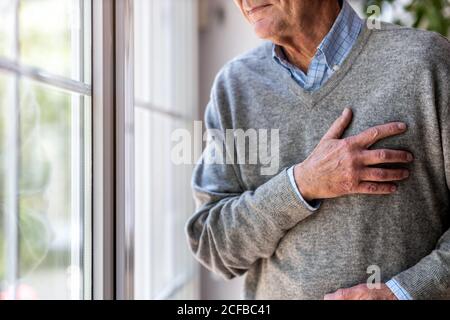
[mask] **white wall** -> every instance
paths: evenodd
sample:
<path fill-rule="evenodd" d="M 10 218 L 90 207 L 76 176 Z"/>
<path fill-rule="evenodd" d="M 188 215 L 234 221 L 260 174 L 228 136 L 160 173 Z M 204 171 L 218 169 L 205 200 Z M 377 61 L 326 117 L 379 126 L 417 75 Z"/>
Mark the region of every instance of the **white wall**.
<path fill-rule="evenodd" d="M 225 63 L 234 57 L 258 45 L 260 40 L 253 34 L 251 26 L 246 22 L 232 0 L 206 0 L 208 12 L 207 26 L 200 31 L 200 59 L 199 63 L 200 69 L 200 102 L 203 107 L 207 104 L 212 83 L 217 73 Z M 223 20 L 220 19 L 220 13 L 223 9 Z"/>
<path fill-rule="evenodd" d="M 232 0 L 206 0 L 207 7 L 207 25 L 200 31 L 200 52 L 199 56 L 200 80 L 200 102 L 202 114 L 208 102 L 212 83 L 217 73 L 224 64 L 231 59 L 239 54 L 248 50 L 258 45 L 259 41 L 254 35 L 251 28 L 244 19 Z M 202 299 L 237 299 L 241 298 L 242 279 L 238 279 L 228 282 L 219 279 L 211 274 L 207 271 L 203 270 L 202 275 Z"/>

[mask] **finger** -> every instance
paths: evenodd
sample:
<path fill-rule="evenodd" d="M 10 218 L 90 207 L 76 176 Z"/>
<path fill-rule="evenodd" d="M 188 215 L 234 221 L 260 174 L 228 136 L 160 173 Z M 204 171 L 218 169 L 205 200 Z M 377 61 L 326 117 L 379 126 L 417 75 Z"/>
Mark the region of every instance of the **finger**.
<path fill-rule="evenodd" d="M 413 161 L 414 157 L 412 153 L 406 151 L 396 150 L 382 149 L 377 150 L 363 150 L 361 160 L 364 165 L 375 165 L 387 163 L 409 163 Z"/>
<path fill-rule="evenodd" d="M 393 169 L 371 168 L 366 168 L 361 171 L 360 177 L 361 181 L 382 182 L 397 181 L 406 180 L 409 176 L 409 170 L 403 169 Z"/>
<path fill-rule="evenodd" d="M 346 300 L 348 295 L 348 289 L 340 289 L 336 291 L 336 292 L 328 294 L 324 296 L 324 300 Z"/>
<path fill-rule="evenodd" d="M 349 108 L 345 108 L 342 114 L 332 125 L 328 131 L 323 137 L 322 140 L 333 139 L 337 139 L 341 138 L 347 128 L 351 122 L 353 115 L 352 110 Z"/>
<path fill-rule="evenodd" d="M 352 140 L 356 143 L 366 148 L 370 147 L 377 142 L 386 138 L 402 134 L 407 131 L 407 127 L 405 123 L 397 122 L 393 122 L 395 123 L 391 123 L 373 127 L 367 130 L 356 136 L 352 137 Z"/>
<path fill-rule="evenodd" d="M 396 192 L 398 188 L 395 184 L 391 183 L 387 183 L 367 182 L 362 182 L 358 185 L 356 193 L 360 194 L 375 195 L 388 195 Z"/>

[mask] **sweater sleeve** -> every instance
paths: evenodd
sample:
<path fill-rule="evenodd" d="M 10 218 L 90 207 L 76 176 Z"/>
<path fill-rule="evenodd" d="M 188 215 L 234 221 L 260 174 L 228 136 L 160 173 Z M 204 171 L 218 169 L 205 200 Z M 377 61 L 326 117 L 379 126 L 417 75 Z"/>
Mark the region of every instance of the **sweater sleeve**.
<path fill-rule="evenodd" d="M 214 151 L 214 144 L 209 142 L 201 159 L 194 170 L 192 182 L 193 192 L 197 206 L 197 210 L 187 223 L 186 230 L 189 245 L 196 258 L 208 269 L 228 279 L 244 274 L 258 259 L 267 258 L 273 255 L 280 241 L 287 232 L 303 219 L 312 214 L 299 200 L 290 182 L 286 168 L 271 178 L 254 190 L 246 190 L 238 173 L 239 168 L 233 165 L 221 164 L 210 164 Z M 225 126 L 222 122 L 216 103 L 212 100 L 207 108 L 205 119 L 207 129 L 224 130 Z"/>
<path fill-rule="evenodd" d="M 435 250 L 421 260 L 418 264 L 393 278 L 414 299 L 435 299 L 450 298 L 450 230 L 447 230 L 438 241 Z M 437 68 L 441 75 L 436 83 L 441 85 L 439 97 L 439 101 L 441 105 L 440 119 L 441 137 L 443 152 L 444 164 L 444 168 L 449 198 L 450 196 L 450 76 L 450 65 L 446 64 L 445 68 Z M 450 46 L 447 41 L 446 50 L 443 52 L 450 52 Z M 447 221 L 450 221 L 450 212 L 448 212 Z M 442 61 L 447 61 L 443 58 Z"/>

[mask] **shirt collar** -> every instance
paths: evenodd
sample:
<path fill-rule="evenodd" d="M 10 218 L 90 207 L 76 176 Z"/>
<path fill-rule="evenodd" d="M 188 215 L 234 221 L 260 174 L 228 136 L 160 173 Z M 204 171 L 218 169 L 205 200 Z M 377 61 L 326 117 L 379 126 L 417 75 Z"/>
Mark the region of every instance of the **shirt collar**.
<path fill-rule="evenodd" d="M 342 61 L 339 59 L 342 55 L 338 55 L 340 48 L 352 47 L 348 45 L 354 43 L 358 37 L 362 27 L 363 21 L 348 3 L 346 0 L 344 0 L 342 8 L 336 20 L 331 29 L 319 46 L 316 55 L 320 52 L 324 55 L 326 61 L 329 68 L 332 68 L 336 65 L 340 65 Z M 291 66 L 282 48 L 278 45 L 274 45 L 272 54 L 274 59 L 280 63 L 289 66 Z"/>

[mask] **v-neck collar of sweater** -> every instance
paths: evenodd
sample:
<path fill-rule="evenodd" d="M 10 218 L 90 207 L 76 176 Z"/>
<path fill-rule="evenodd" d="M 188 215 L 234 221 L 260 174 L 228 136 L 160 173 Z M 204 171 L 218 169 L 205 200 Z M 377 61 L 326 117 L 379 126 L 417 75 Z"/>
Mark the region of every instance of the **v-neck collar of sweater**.
<path fill-rule="evenodd" d="M 294 79 L 292 79 L 291 74 L 286 70 L 280 67 L 272 58 L 272 54 L 271 50 L 267 53 L 272 64 L 274 64 L 278 71 L 279 69 L 283 75 L 280 80 L 287 84 L 292 92 L 304 103 L 309 106 L 313 107 L 334 90 L 339 83 L 343 80 L 365 47 L 373 31 L 373 30 L 367 27 L 367 20 L 364 20 L 364 24 L 358 37 L 354 45 L 346 58 L 338 70 L 334 72 L 325 84 L 317 90 L 311 92 L 304 89 L 296 83 Z"/>

